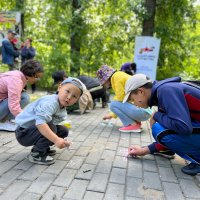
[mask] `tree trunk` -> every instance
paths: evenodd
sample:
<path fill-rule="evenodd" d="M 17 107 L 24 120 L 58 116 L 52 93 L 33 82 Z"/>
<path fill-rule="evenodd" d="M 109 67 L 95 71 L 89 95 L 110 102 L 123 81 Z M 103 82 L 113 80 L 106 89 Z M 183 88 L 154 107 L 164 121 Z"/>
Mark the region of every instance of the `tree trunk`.
<path fill-rule="evenodd" d="M 144 20 L 143 19 L 143 23 L 142 36 L 153 36 L 154 30 L 154 22 L 155 18 L 156 6 L 156 0 L 145 0 L 144 8 L 145 6 L 147 13 L 147 14 Z"/>
<path fill-rule="evenodd" d="M 72 18 L 71 35 L 70 43 L 71 47 L 71 61 L 70 72 L 73 76 L 76 75 L 80 75 L 80 37 L 79 33 L 77 29 L 78 26 L 80 26 L 81 21 L 77 20 L 80 18 L 76 16 L 75 15 L 74 13 L 82 6 L 79 4 L 79 0 L 73 0 L 72 3 Z"/>

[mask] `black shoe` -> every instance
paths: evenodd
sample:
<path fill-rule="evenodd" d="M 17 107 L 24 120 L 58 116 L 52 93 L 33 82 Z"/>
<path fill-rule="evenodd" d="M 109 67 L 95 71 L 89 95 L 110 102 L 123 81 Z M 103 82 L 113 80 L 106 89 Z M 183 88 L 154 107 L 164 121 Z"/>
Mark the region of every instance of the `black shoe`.
<path fill-rule="evenodd" d="M 199 173 L 200 173 L 200 165 L 195 163 L 189 163 L 191 164 L 186 165 L 188 166 L 182 167 L 181 171 L 186 174 L 194 176 Z"/>
<path fill-rule="evenodd" d="M 56 150 L 50 149 L 50 147 L 47 151 L 47 155 L 52 156 L 56 155 Z"/>
<path fill-rule="evenodd" d="M 174 159 L 175 157 L 175 153 L 169 150 L 165 150 L 165 151 L 154 152 L 153 155 L 157 155 L 162 157 L 170 159 Z"/>
<path fill-rule="evenodd" d="M 42 165 L 50 165 L 55 163 L 54 157 L 53 159 L 51 156 L 50 156 L 46 154 L 44 154 L 44 155 L 39 152 L 31 152 L 28 156 L 28 158 L 30 162 Z"/>

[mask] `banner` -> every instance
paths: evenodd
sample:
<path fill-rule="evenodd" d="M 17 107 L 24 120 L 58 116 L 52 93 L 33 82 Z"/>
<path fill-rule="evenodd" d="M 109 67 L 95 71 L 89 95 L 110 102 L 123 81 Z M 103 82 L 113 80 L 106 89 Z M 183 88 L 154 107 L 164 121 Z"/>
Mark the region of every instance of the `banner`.
<path fill-rule="evenodd" d="M 21 17 L 21 13 L 19 12 L 0 12 L 0 23 L 11 23 L 16 24 L 20 23 Z"/>
<path fill-rule="evenodd" d="M 136 63 L 137 67 L 137 73 L 141 73 L 147 75 L 152 81 L 156 80 L 156 74 L 158 58 L 159 54 L 160 44 L 160 39 L 148 36 L 139 36 L 135 38 L 135 43 L 134 62 Z"/>

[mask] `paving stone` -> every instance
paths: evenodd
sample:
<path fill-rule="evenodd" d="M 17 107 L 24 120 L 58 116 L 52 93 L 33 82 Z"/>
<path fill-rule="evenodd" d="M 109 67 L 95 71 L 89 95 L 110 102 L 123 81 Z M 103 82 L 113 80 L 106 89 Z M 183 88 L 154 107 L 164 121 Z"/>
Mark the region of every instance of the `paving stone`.
<path fill-rule="evenodd" d="M 79 170 L 76 176 L 74 177 L 80 179 L 90 180 L 93 174 L 94 170 L 96 166 L 95 165 L 87 164 L 83 164 L 81 168 Z"/>
<path fill-rule="evenodd" d="M 67 161 L 71 159 L 75 153 L 75 150 L 66 150 L 68 149 L 65 150 L 60 154 L 58 158 L 59 160 L 63 160 Z"/>
<path fill-rule="evenodd" d="M 96 172 L 103 173 L 110 173 L 112 166 L 112 161 L 106 161 L 108 160 L 104 161 L 106 160 L 100 160 L 99 164 L 97 165 Z"/>
<path fill-rule="evenodd" d="M 126 169 L 116 168 L 112 168 L 112 169 L 109 182 L 117 183 L 121 184 L 125 184 L 125 181 Z"/>
<path fill-rule="evenodd" d="M 41 200 L 42 196 L 41 194 L 37 194 L 31 193 L 25 191 L 25 192 L 21 194 L 17 200 Z"/>
<path fill-rule="evenodd" d="M 5 153 L 7 152 L 0 154 L 0 162 L 2 162 L 8 160 L 8 158 L 9 158 L 14 155 L 10 153 Z"/>
<path fill-rule="evenodd" d="M 28 170 L 32 165 L 33 167 L 33 163 L 29 162 L 28 159 L 24 159 L 23 161 L 19 162 L 19 164 L 18 164 L 13 168 L 16 169 L 23 170 L 24 171 Z"/>
<path fill-rule="evenodd" d="M 160 156 L 155 156 L 156 162 L 157 160 L 157 165 L 160 166 L 167 167 L 171 167 L 171 164 L 170 159 L 165 158 Z"/>
<path fill-rule="evenodd" d="M 114 160 L 115 155 L 115 151 L 109 150 L 104 150 L 101 158 L 103 160 L 108 160 L 109 161 Z"/>
<path fill-rule="evenodd" d="M 23 171 L 21 170 L 12 169 L 2 175 L 0 178 L 0 187 L 4 187 L 5 188 L 9 186 L 9 184 L 10 184 L 15 181 L 20 174 L 22 174 Z"/>
<path fill-rule="evenodd" d="M 47 166 L 41 165 L 33 165 L 33 166 L 23 173 L 19 178 L 20 179 L 33 181 L 40 176 L 43 171 L 47 168 Z"/>
<path fill-rule="evenodd" d="M 102 193 L 94 192 L 90 191 L 86 191 L 85 195 L 83 200 L 103 200 L 103 198 L 104 194 Z"/>
<path fill-rule="evenodd" d="M 44 194 L 44 193 L 54 180 L 56 177 L 56 175 L 54 174 L 50 174 L 44 173 L 40 175 L 40 177 L 33 182 L 32 183 L 30 187 L 29 187 L 27 191 L 31 193 Z"/>
<path fill-rule="evenodd" d="M 6 189 L 2 195 L 0 195 L 0 199 L 3 200 L 16 200 L 28 187 L 31 183 L 30 181 L 18 180 L 15 181 Z"/>
<path fill-rule="evenodd" d="M 82 200 L 83 197 L 87 187 L 88 183 L 88 181 L 84 180 L 77 180 L 75 179 L 72 183 L 69 188 L 66 192 L 63 198 L 64 199 Z"/>
<path fill-rule="evenodd" d="M 16 165 L 18 163 L 15 161 L 11 161 L 7 160 L 3 162 L 1 162 L 0 167 L 0 175 L 1 175 L 6 172 L 8 171 Z"/>
<path fill-rule="evenodd" d="M 172 165 L 174 172 L 177 177 L 181 179 L 188 179 L 193 180 L 193 177 L 189 175 L 182 173 L 181 168 L 184 166 L 180 165 Z"/>
<path fill-rule="evenodd" d="M 86 135 L 78 135 L 80 136 L 76 137 L 74 141 L 78 142 L 82 142 L 85 141 L 88 136 Z"/>
<path fill-rule="evenodd" d="M 58 174 L 62 171 L 66 164 L 66 161 L 59 160 L 55 160 L 57 161 L 52 165 L 51 165 L 44 171 L 45 173 Z"/>
<path fill-rule="evenodd" d="M 118 144 L 114 142 L 107 142 L 105 149 L 110 150 L 114 150 L 114 152 L 117 148 Z"/>
<path fill-rule="evenodd" d="M 63 187 L 51 186 L 46 192 L 43 196 L 42 200 L 60 200 L 62 197 L 66 189 L 66 188 Z"/>
<path fill-rule="evenodd" d="M 158 190 L 162 190 L 161 184 L 158 173 L 148 172 L 144 172 L 144 187 L 147 188 Z"/>
<path fill-rule="evenodd" d="M 104 200 L 124 200 L 124 193 L 125 189 L 124 185 L 117 184 L 111 183 L 109 183 L 106 191 Z"/>
<path fill-rule="evenodd" d="M 92 147 L 94 144 L 96 140 L 91 138 L 87 138 L 87 140 L 85 140 L 82 144 L 82 146 L 88 146 Z"/>
<path fill-rule="evenodd" d="M 75 175 L 77 172 L 77 170 L 69 169 L 64 169 L 58 176 L 54 182 L 53 181 L 53 185 L 64 187 L 69 187 L 69 186 L 73 180 L 75 176 Z"/>
<path fill-rule="evenodd" d="M 94 164 L 94 165 L 98 163 L 100 159 L 102 152 L 102 150 L 97 150 L 94 152 L 90 151 L 89 155 L 87 157 L 85 162 L 89 164 Z"/>
<path fill-rule="evenodd" d="M 144 171 L 148 171 L 155 172 L 157 171 L 157 167 L 155 161 L 151 160 L 148 160 L 144 159 L 143 162 Z"/>
<path fill-rule="evenodd" d="M 180 185 L 185 197 L 190 198 L 197 198 L 197 200 L 200 196 L 200 188 L 196 185 L 194 181 L 185 179 L 180 179 Z"/>
<path fill-rule="evenodd" d="M 174 173 L 172 168 L 169 168 L 159 167 L 160 177 L 162 181 L 164 181 L 178 183 L 178 181 Z"/>
<path fill-rule="evenodd" d="M 184 198 L 182 191 L 179 185 L 175 183 L 164 182 L 162 183 L 164 188 L 166 200 L 173 200 L 171 199 L 179 200 L 183 200 Z"/>
<path fill-rule="evenodd" d="M 91 148 L 92 147 L 80 147 L 79 150 L 74 154 L 77 156 L 87 156 L 88 155 Z"/>
<path fill-rule="evenodd" d="M 116 156 L 114 162 L 113 163 L 113 167 L 120 168 L 127 168 L 127 164 L 128 162 L 126 157 Z"/>
<path fill-rule="evenodd" d="M 105 192 L 108 180 L 109 175 L 108 174 L 96 173 L 95 173 L 92 178 L 88 187 L 87 190 L 99 192 Z"/>
<path fill-rule="evenodd" d="M 128 158 L 128 163 L 127 176 L 139 178 L 142 178 L 143 174 L 143 170 L 142 161 L 140 159 Z"/>
<path fill-rule="evenodd" d="M 139 189 L 143 187 L 142 179 L 135 178 L 131 177 L 127 177 L 127 181 L 126 194 L 128 196 L 137 197 L 141 197 L 142 199 L 143 195 L 140 192 L 141 189 Z"/>
<path fill-rule="evenodd" d="M 80 168 L 82 165 L 85 159 L 84 157 L 74 156 L 73 155 L 72 159 L 69 160 L 65 167 L 67 168 L 76 169 L 80 169 Z"/>

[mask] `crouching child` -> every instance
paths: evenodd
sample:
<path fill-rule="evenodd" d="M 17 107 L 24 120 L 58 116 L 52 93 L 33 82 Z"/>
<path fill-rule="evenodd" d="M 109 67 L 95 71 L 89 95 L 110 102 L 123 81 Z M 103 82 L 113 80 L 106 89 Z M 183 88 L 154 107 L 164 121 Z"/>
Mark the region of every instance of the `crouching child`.
<path fill-rule="evenodd" d="M 30 104 L 16 117 L 16 122 L 18 126 L 15 132 L 17 140 L 21 145 L 26 146 L 33 146 L 33 147 L 28 157 L 29 161 L 35 163 L 45 165 L 51 165 L 56 161 L 51 156 L 55 155 L 56 151 L 49 148 L 53 145 L 61 149 L 70 146 L 70 142 L 65 139 L 68 135 L 68 129 L 64 126 L 58 124 L 65 120 L 67 115 L 66 108 L 68 106 L 70 106 L 76 103 L 82 94 L 83 90 L 80 82 L 72 78 L 68 78 L 62 82 L 58 89 L 58 94 L 49 95 L 42 97 L 35 101 Z"/>

